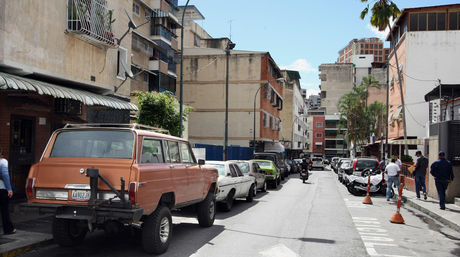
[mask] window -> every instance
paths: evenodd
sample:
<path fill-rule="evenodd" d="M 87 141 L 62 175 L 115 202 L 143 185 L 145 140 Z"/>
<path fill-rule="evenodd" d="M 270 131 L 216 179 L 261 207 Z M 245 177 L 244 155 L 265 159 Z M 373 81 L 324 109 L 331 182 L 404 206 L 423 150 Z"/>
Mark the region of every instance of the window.
<path fill-rule="evenodd" d="M 146 19 L 152 16 L 151 13 L 151 11 L 150 10 L 146 8 L 145 11 L 145 15 Z"/>
<path fill-rule="evenodd" d="M 418 30 L 421 31 L 426 31 L 427 21 L 427 14 L 425 13 L 420 13 L 418 16 Z"/>
<path fill-rule="evenodd" d="M 436 13 L 429 13 L 428 16 L 428 30 L 432 31 L 436 30 L 436 20 L 437 16 Z"/>
<path fill-rule="evenodd" d="M 162 149 L 161 142 L 160 140 L 148 139 L 144 139 L 143 141 L 141 157 L 141 163 L 162 163 L 164 162 Z"/>
<path fill-rule="evenodd" d="M 411 30 L 409 31 L 418 31 L 418 13 L 411 13 L 409 17 L 410 21 L 409 25 L 410 25 L 409 29 Z"/>
<path fill-rule="evenodd" d="M 373 49 L 373 46 L 375 45 L 371 44 L 370 45 L 370 49 Z"/>
<path fill-rule="evenodd" d="M 229 167 L 230 173 L 232 177 L 237 177 L 238 175 L 235 169 L 233 164 L 230 164 Z"/>
<path fill-rule="evenodd" d="M 249 163 L 243 162 L 238 162 L 237 164 L 240 169 L 244 174 L 248 174 L 250 172 L 250 168 Z M 256 172 L 257 172 L 256 167 L 253 163 L 253 171 Z"/>
<path fill-rule="evenodd" d="M 316 145 L 316 149 L 318 150 L 322 149 L 322 145 Z"/>
<path fill-rule="evenodd" d="M 199 47 L 200 47 L 201 42 L 201 38 L 196 34 L 194 34 L 194 46 Z"/>
<path fill-rule="evenodd" d="M 137 16 L 139 17 L 140 15 L 140 8 L 138 4 L 134 3 L 133 4 L 133 13 Z"/>
<path fill-rule="evenodd" d="M 460 18 L 460 12 L 453 12 L 449 13 L 449 30 L 459 30 L 460 28 L 459 20 Z"/>
<path fill-rule="evenodd" d="M 301 129 L 301 126 L 299 124 L 298 126 L 298 131 L 302 130 Z"/>
<path fill-rule="evenodd" d="M 192 153 L 190 151 L 189 145 L 187 143 L 181 142 L 180 145 L 181 154 L 182 158 L 182 162 L 185 163 L 195 163 Z"/>
<path fill-rule="evenodd" d="M 127 49 L 120 46 L 118 47 L 117 60 L 117 78 L 124 80 L 126 79 L 126 69 L 129 68 L 127 64 Z"/>
<path fill-rule="evenodd" d="M 381 43 L 379 46 L 379 49 L 382 49 L 383 45 Z"/>
<path fill-rule="evenodd" d="M 144 72 L 143 75 L 143 81 L 148 84 L 149 80 L 149 74 L 146 72 Z"/>
<path fill-rule="evenodd" d="M 446 28 L 446 17 L 445 13 L 437 13 L 437 30 L 445 30 Z"/>
<path fill-rule="evenodd" d="M 264 112 L 263 119 L 264 128 L 268 128 L 270 126 L 269 119 L 269 114 L 265 113 Z"/>
<path fill-rule="evenodd" d="M 316 138 L 322 138 L 322 133 L 316 133 Z"/>
<path fill-rule="evenodd" d="M 369 48 L 368 44 L 365 44 L 365 48 Z"/>
<path fill-rule="evenodd" d="M 176 142 L 168 141 L 168 147 L 169 153 L 168 151 L 170 162 L 173 163 L 180 163 L 180 157 L 178 143 Z"/>
<path fill-rule="evenodd" d="M 317 128 L 319 128 L 323 127 L 323 123 L 321 122 L 317 122 L 316 125 Z"/>
<path fill-rule="evenodd" d="M 365 54 L 368 54 L 369 53 L 368 50 L 365 50 Z"/>
<path fill-rule="evenodd" d="M 237 165 L 233 165 L 233 166 L 235 170 L 239 177 L 240 176 L 244 176 L 242 172 Z"/>

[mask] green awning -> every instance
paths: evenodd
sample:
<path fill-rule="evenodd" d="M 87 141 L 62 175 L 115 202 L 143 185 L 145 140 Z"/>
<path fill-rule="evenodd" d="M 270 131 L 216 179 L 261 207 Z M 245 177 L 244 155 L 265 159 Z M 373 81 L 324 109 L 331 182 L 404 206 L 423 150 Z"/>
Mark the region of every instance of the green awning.
<path fill-rule="evenodd" d="M 32 79 L 22 77 L 6 73 L 0 72 L 0 90 L 15 89 L 13 90 L 33 91 L 40 95 L 48 95 L 57 98 L 63 98 L 76 100 L 81 102 L 86 105 L 91 106 L 95 105 L 104 106 L 116 109 L 129 110 L 138 110 L 137 105 L 113 97 L 96 94 L 88 91 L 70 88 L 58 85 L 48 83 Z"/>

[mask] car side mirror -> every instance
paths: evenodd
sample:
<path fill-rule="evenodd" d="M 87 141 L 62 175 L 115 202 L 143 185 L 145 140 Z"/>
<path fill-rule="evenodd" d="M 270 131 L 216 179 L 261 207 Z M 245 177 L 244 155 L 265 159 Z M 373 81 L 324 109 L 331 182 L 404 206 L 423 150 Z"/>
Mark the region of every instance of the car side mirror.
<path fill-rule="evenodd" d="M 205 160 L 201 159 L 198 159 L 198 165 L 205 165 Z"/>
<path fill-rule="evenodd" d="M 226 177 L 227 176 L 231 176 L 231 173 L 227 173 Z"/>

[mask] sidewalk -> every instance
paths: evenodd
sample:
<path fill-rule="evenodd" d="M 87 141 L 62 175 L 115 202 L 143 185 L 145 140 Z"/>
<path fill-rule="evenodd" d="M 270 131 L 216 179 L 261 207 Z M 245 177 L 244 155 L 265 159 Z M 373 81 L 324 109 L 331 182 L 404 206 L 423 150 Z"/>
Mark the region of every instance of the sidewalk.
<path fill-rule="evenodd" d="M 0 234 L 0 256 L 4 256 L 13 257 L 37 248 L 41 246 L 49 244 L 53 242 L 51 233 L 52 225 L 52 215 L 44 215 L 32 210 L 25 210 L 19 207 L 19 203 L 13 203 L 10 209 L 12 222 L 17 230 L 16 234 L 6 235 Z M 0 233 L 4 233 L 2 228 Z"/>
<path fill-rule="evenodd" d="M 420 211 L 428 215 L 447 226 L 459 232 L 460 232 L 460 206 L 453 204 L 446 204 L 446 210 L 441 210 L 439 206 L 439 200 L 429 197 L 425 200 L 423 200 L 423 194 L 421 194 L 421 200 L 417 199 L 414 191 L 404 190 L 402 198 L 406 203 L 407 205 Z"/>

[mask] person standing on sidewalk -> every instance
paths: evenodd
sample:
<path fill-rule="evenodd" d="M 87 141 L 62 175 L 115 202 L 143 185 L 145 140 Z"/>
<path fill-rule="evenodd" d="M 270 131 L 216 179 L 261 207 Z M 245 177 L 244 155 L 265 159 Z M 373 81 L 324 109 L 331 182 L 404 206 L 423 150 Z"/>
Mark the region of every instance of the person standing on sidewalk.
<path fill-rule="evenodd" d="M 394 158 L 396 165 L 399 165 L 397 166 L 401 169 L 402 164 L 401 160 L 400 160 L 398 155 L 395 155 Z"/>
<path fill-rule="evenodd" d="M 388 176 L 387 187 L 386 196 L 386 200 L 389 201 L 391 196 L 391 189 L 393 185 L 395 182 L 398 188 L 398 193 L 400 188 L 399 176 L 400 168 L 395 162 L 395 158 L 391 159 L 391 163 L 388 164 L 385 169 L 385 174 L 386 172 Z"/>
<path fill-rule="evenodd" d="M 420 199 L 420 190 L 422 190 L 424 195 L 424 200 L 427 200 L 426 187 L 425 183 L 426 175 L 426 170 L 428 166 L 428 160 L 427 158 L 423 156 L 421 151 L 416 151 L 416 155 L 418 158 L 415 165 L 414 176 L 415 174 L 416 193 L 417 199 Z"/>
<path fill-rule="evenodd" d="M 445 159 L 445 154 L 442 150 L 438 154 L 438 160 L 432 163 L 430 172 L 434 177 L 439 199 L 440 209 L 445 211 L 445 196 L 448 185 L 454 178 L 452 165 L 449 161 Z"/>
<path fill-rule="evenodd" d="M 9 174 L 8 169 L 8 162 L 3 156 L 2 150 L 0 146 L 0 174 L 1 172 L 0 180 L 0 206 L 2 218 L 3 230 L 4 234 L 12 234 L 16 232 L 16 230 L 13 225 L 10 218 L 9 209 L 9 200 L 13 195 L 12 187 L 11 187 Z"/>

